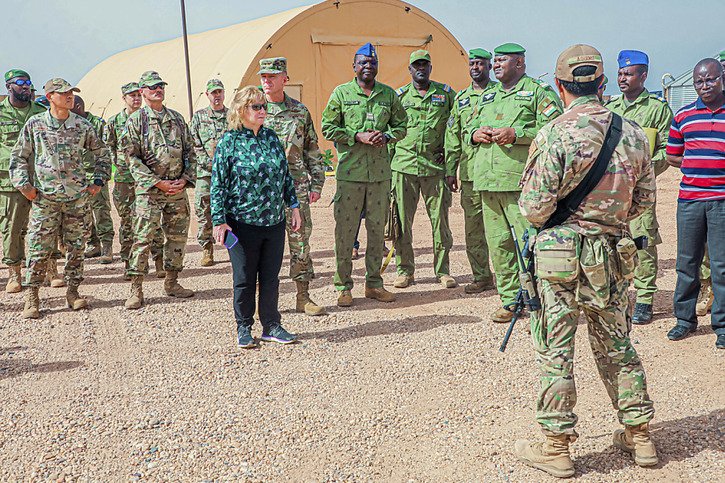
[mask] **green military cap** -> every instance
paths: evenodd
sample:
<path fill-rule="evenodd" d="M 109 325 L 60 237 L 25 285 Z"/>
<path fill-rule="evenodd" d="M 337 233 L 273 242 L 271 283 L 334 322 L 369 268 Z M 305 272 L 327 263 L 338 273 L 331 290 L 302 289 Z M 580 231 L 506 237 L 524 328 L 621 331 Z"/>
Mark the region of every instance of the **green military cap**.
<path fill-rule="evenodd" d="M 484 49 L 480 48 L 476 48 L 469 51 L 469 60 L 476 59 L 480 59 L 489 60 L 492 58 L 492 54 L 488 51 Z"/>
<path fill-rule="evenodd" d="M 415 62 L 419 60 L 424 60 L 430 62 L 431 58 L 429 52 L 426 50 L 421 49 L 415 51 L 410 54 L 409 64 L 413 64 Z"/>
<path fill-rule="evenodd" d="M 514 54 L 523 55 L 526 51 L 522 45 L 515 43 L 505 43 L 495 48 L 494 53 L 496 55 L 501 55 Z"/>
<path fill-rule="evenodd" d="M 124 84 L 121 88 L 122 95 L 126 95 L 133 92 L 138 91 L 140 88 L 138 83 L 136 82 L 129 82 L 131 83 Z"/>
<path fill-rule="evenodd" d="M 259 75 L 264 74 L 278 74 L 287 72 L 287 59 L 283 57 L 276 57 L 274 58 L 267 58 L 259 60 L 260 69 L 258 73 Z"/>
<path fill-rule="evenodd" d="M 221 80 L 217 79 L 210 79 L 207 83 L 206 88 L 206 92 L 212 92 L 215 90 L 222 89 L 223 91 L 224 87 L 224 86 Z"/>
<path fill-rule="evenodd" d="M 30 75 L 25 71 L 21 69 L 12 69 L 8 71 L 7 71 L 4 76 L 6 82 L 13 78 L 18 77 L 26 77 L 30 80 Z"/>
<path fill-rule="evenodd" d="M 725 50 L 724 50 L 719 53 L 719 61 L 721 62 L 725 61 Z"/>
<path fill-rule="evenodd" d="M 73 86 L 65 80 L 61 78 L 53 78 L 46 82 L 44 89 L 46 96 L 52 92 L 65 93 L 71 91 L 76 92 L 80 92 L 79 88 Z"/>
<path fill-rule="evenodd" d="M 602 86 L 606 86 L 608 83 L 608 78 L 605 74 L 602 82 Z"/>
<path fill-rule="evenodd" d="M 147 87 L 156 85 L 161 84 L 167 85 L 167 83 L 163 81 L 158 72 L 154 71 L 145 71 L 141 76 L 139 83 L 139 88 Z"/>

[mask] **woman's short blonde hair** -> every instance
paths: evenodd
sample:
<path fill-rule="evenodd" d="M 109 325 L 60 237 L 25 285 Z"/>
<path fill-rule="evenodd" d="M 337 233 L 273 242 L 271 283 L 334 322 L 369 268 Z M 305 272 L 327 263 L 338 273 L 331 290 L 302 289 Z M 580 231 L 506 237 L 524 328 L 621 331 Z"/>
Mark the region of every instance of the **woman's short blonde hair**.
<path fill-rule="evenodd" d="M 231 103 L 227 116 L 228 128 L 230 130 L 240 129 L 243 125 L 242 121 L 244 114 L 244 110 L 250 105 L 256 102 L 265 103 L 266 101 L 264 93 L 257 86 L 246 86 L 236 92 Z"/>

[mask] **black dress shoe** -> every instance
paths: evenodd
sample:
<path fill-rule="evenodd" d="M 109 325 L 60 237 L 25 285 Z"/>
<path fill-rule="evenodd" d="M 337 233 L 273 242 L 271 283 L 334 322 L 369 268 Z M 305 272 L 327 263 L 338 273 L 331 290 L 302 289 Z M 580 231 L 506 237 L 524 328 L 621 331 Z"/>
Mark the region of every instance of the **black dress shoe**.
<path fill-rule="evenodd" d="M 636 303 L 633 314 L 632 319 L 632 323 L 636 325 L 642 325 L 651 322 L 653 316 L 652 305 L 643 303 Z"/>
<path fill-rule="evenodd" d="M 677 341 L 683 339 L 696 330 L 695 328 L 690 328 L 686 326 L 678 324 L 670 330 L 666 337 L 673 341 Z"/>
<path fill-rule="evenodd" d="M 725 334 L 720 334 L 718 335 L 717 336 L 716 343 L 715 345 L 717 349 L 725 349 Z"/>

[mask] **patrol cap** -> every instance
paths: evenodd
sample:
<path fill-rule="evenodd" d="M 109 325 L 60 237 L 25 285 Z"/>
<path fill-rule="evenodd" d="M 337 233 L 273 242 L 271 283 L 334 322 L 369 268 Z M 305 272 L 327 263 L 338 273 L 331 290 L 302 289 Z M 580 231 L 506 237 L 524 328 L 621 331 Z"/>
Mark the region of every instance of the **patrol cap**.
<path fill-rule="evenodd" d="M 121 88 L 122 95 L 126 95 L 136 91 L 140 90 L 139 84 L 136 82 L 129 82 L 131 83 L 124 84 Z"/>
<path fill-rule="evenodd" d="M 370 43 L 368 42 L 362 46 L 356 51 L 355 56 L 359 55 L 377 58 L 377 55 L 375 47 Z"/>
<path fill-rule="evenodd" d="M 618 56 L 618 65 L 619 69 L 627 67 L 631 65 L 642 65 L 649 66 L 649 59 L 647 54 L 641 51 L 633 50 L 622 50 Z"/>
<path fill-rule="evenodd" d="M 221 80 L 217 79 L 210 79 L 207 83 L 206 88 L 206 92 L 212 92 L 219 89 L 223 90 L 224 86 Z"/>
<path fill-rule="evenodd" d="M 415 51 L 410 54 L 409 64 L 413 64 L 415 62 L 419 60 L 424 60 L 430 62 L 431 58 L 429 52 L 426 50 L 421 49 Z"/>
<path fill-rule="evenodd" d="M 10 80 L 11 79 L 18 77 L 26 77 L 30 80 L 30 75 L 25 71 L 21 69 L 11 69 L 4 74 L 4 78 L 6 82 Z"/>
<path fill-rule="evenodd" d="M 163 81 L 158 72 L 154 71 L 145 71 L 141 76 L 139 83 L 139 88 L 154 86 L 160 84 L 167 85 L 167 83 Z"/>
<path fill-rule="evenodd" d="M 284 57 L 276 57 L 274 58 L 267 58 L 259 60 L 260 69 L 258 73 L 259 75 L 264 74 L 278 74 L 287 72 L 287 59 Z"/>
<path fill-rule="evenodd" d="M 724 62 L 725 60 L 725 50 L 724 50 L 719 53 L 719 60 L 720 62 Z"/>
<path fill-rule="evenodd" d="M 55 92 L 61 93 L 65 93 L 71 91 L 76 92 L 80 92 L 79 88 L 73 86 L 65 80 L 61 78 L 54 78 L 47 81 L 44 86 L 45 95 Z"/>
<path fill-rule="evenodd" d="M 480 48 L 476 48 L 476 49 L 469 50 L 469 60 L 476 59 L 480 59 L 489 60 L 492 58 L 492 54 L 488 51 L 484 49 Z"/>
<path fill-rule="evenodd" d="M 519 44 L 515 43 L 505 43 L 500 45 L 494 49 L 494 54 L 497 55 L 510 55 L 508 54 L 524 55 L 526 51 L 524 47 Z"/>
<path fill-rule="evenodd" d="M 584 44 L 575 44 L 562 52 L 557 59 L 555 74 L 556 78 L 562 81 L 573 82 L 591 82 L 603 75 L 603 63 L 601 53 L 594 47 Z M 583 66 L 592 66 L 596 68 L 595 74 L 583 76 L 577 76 L 572 72 L 577 68 Z"/>

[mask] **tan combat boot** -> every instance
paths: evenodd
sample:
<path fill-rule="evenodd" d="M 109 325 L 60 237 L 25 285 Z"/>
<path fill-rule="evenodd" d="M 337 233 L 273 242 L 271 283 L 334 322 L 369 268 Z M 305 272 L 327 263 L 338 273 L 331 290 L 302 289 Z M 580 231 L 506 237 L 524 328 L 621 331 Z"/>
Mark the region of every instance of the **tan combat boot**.
<path fill-rule="evenodd" d="M 9 271 L 7 284 L 5 289 L 6 293 L 17 293 L 22 290 L 21 277 L 21 267 L 19 264 L 17 265 L 8 266 L 8 271 Z"/>
<path fill-rule="evenodd" d="M 36 319 L 40 318 L 39 305 L 39 287 L 30 286 L 26 292 L 25 305 L 22 313 L 22 317 L 26 319 Z"/>
<path fill-rule="evenodd" d="M 458 285 L 457 281 L 452 276 L 448 275 L 442 275 L 439 280 L 442 286 L 449 289 L 452 288 L 456 288 Z"/>
<path fill-rule="evenodd" d="M 465 286 L 464 290 L 466 294 L 476 294 L 484 292 L 484 291 L 491 290 L 496 288 L 495 281 L 492 279 L 487 279 L 485 280 L 475 281 Z"/>
<path fill-rule="evenodd" d="M 88 244 L 84 253 L 84 258 L 93 258 L 97 257 L 101 255 L 101 247 L 95 244 Z"/>
<path fill-rule="evenodd" d="M 102 243 L 101 251 L 99 261 L 102 264 L 111 264 L 113 261 L 113 256 L 112 243 Z"/>
<path fill-rule="evenodd" d="M 325 308 L 317 305 L 314 301 L 311 300 L 309 293 L 309 282 L 305 281 L 297 281 L 296 284 L 297 288 L 296 303 L 296 312 L 305 314 L 311 316 L 317 316 L 326 314 Z"/>
<path fill-rule="evenodd" d="M 183 288 L 178 282 L 178 271 L 172 271 L 170 270 L 166 272 L 166 277 L 164 283 L 164 287 L 165 293 L 169 296 L 183 298 L 187 298 L 191 297 L 195 294 L 192 290 Z"/>
<path fill-rule="evenodd" d="M 78 290 L 78 286 L 74 285 L 69 285 L 66 292 L 66 296 L 67 306 L 73 310 L 80 310 L 88 307 L 88 303 L 86 299 L 80 296 Z"/>
<path fill-rule="evenodd" d="M 697 302 L 696 309 L 696 315 L 701 317 L 707 315 L 711 308 L 713 304 L 714 300 L 714 295 L 711 283 L 702 283 Z"/>
<path fill-rule="evenodd" d="M 501 307 L 493 314 L 491 320 L 496 323 L 508 323 L 512 320 L 514 316 L 513 312 L 505 308 Z"/>
<path fill-rule="evenodd" d="M 343 290 L 339 292 L 337 303 L 338 307 L 349 307 L 353 305 L 353 298 L 350 290 Z"/>
<path fill-rule="evenodd" d="M 518 459 L 528 465 L 541 470 L 556 477 L 563 478 L 567 478 L 572 477 L 575 473 L 574 465 L 569 452 L 569 444 L 575 441 L 577 437 L 570 435 L 563 434 L 554 436 L 547 436 L 545 442 L 539 442 L 531 443 L 525 440 L 516 441 L 514 448 L 514 452 Z"/>
<path fill-rule="evenodd" d="M 614 446 L 633 455 L 636 465 L 643 467 L 647 467 L 657 465 L 658 459 L 654 444 L 650 438 L 648 422 L 637 426 L 625 426 L 624 430 L 616 430 L 613 435 L 613 442 Z"/>
<path fill-rule="evenodd" d="M 205 267 L 211 266 L 214 264 L 213 251 L 213 244 L 209 243 L 203 250 L 203 254 L 200 262 L 200 266 Z"/>
<path fill-rule="evenodd" d="M 394 281 L 393 286 L 397 288 L 406 288 L 414 283 L 414 276 L 406 274 L 399 274 Z"/>
<path fill-rule="evenodd" d="M 156 277 L 159 278 L 164 278 L 166 277 L 166 273 L 164 269 L 163 260 L 163 258 L 164 257 L 160 256 L 154 260 L 155 264 Z"/>
<path fill-rule="evenodd" d="M 44 283 L 44 285 L 49 286 L 53 288 L 58 288 L 65 287 L 66 284 L 63 278 L 59 273 L 57 269 L 57 261 L 52 258 L 46 261 L 46 273 Z"/>
<path fill-rule="evenodd" d="M 133 310 L 141 308 L 144 304 L 144 298 L 142 290 L 143 279 L 143 275 L 131 276 L 132 281 L 130 295 L 126 301 L 124 305 L 126 309 Z"/>
<path fill-rule="evenodd" d="M 396 300 L 396 296 L 382 287 L 376 288 L 365 286 L 365 297 L 387 303 L 392 302 Z"/>

